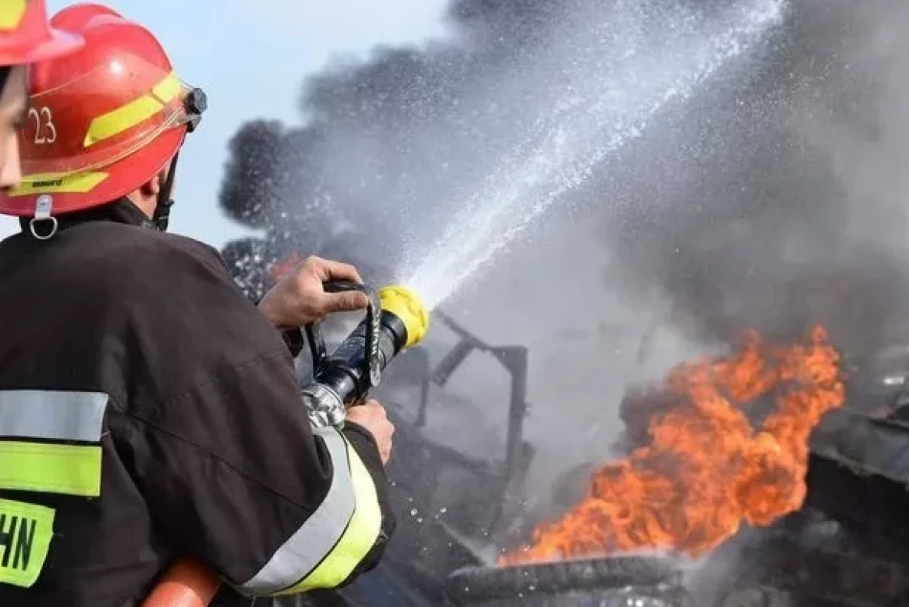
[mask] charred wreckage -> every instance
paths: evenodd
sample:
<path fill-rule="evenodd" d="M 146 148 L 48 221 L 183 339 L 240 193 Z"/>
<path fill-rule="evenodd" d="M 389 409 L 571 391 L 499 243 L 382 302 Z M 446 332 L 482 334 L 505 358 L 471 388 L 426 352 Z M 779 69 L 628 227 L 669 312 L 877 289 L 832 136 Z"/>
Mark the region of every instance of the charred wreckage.
<path fill-rule="evenodd" d="M 449 336 L 444 346 L 428 344 L 412 348 L 384 378 L 378 392 L 396 426 L 396 454 L 389 469 L 399 526 L 381 566 L 343 591 L 284 600 L 285 607 L 310 605 L 424 607 L 435 606 L 508 607 L 514 605 L 557 607 L 782 607 L 847 606 L 882 607 L 901 604 L 909 589 L 909 531 L 902 515 L 909 503 L 905 488 L 909 465 L 909 347 L 899 340 L 860 362 L 841 357 L 820 333 L 781 355 L 755 337 L 729 358 L 679 365 L 663 386 L 629 393 L 622 404 L 625 459 L 600 467 L 582 466 L 566 475 L 560 489 L 580 503 L 556 523 L 535 519 L 524 511 L 527 472 L 534 458 L 534 447 L 522 437 L 527 410 L 528 349 L 520 345 L 492 346 L 440 311 L 435 316 Z M 504 372 L 510 387 L 509 401 L 497 411 L 508 430 L 497 454 L 449 440 L 474 432 L 468 415 L 445 419 L 445 385 L 467 359 L 484 355 Z M 718 457 L 739 462 L 733 471 L 696 459 L 705 442 L 734 434 L 743 430 L 743 444 Z M 787 375 L 785 366 L 800 367 L 825 385 L 787 391 L 779 385 Z M 716 505 L 697 482 L 727 483 L 719 497 L 753 502 L 731 513 Z M 660 445 L 660 425 L 690 426 L 691 445 Z M 599 482 L 639 496 L 610 506 Z M 787 419 L 786 398 L 803 410 L 815 410 L 802 420 Z M 249 289 L 252 275 L 238 276 L 251 298 L 268 285 L 267 273 L 261 273 L 259 289 Z M 653 501 L 651 519 L 621 509 Z M 693 459 L 681 462 L 669 452 L 691 448 Z M 678 467 L 691 466 L 702 478 L 685 480 Z M 765 434 L 776 436 L 774 449 L 757 448 Z M 722 379 L 705 380 L 697 371 L 705 365 Z M 754 357 L 779 357 L 780 368 Z M 429 349 L 443 351 L 433 365 Z M 804 467 L 791 463 L 804 456 Z M 807 449 L 799 456 L 799 439 Z M 651 483 L 650 490 L 632 483 Z"/>
<path fill-rule="evenodd" d="M 401 356 L 377 391 L 397 427 L 395 454 L 389 469 L 399 526 L 380 567 L 340 592 L 289 599 L 285 606 L 325 605 L 355 607 L 883 607 L 905 605 L 909 594 L 909 530 L 903 514 L 909 506 L 909 332 L 859 330 L 874 345 L 835 352 L 816 332 L 776 353 L 772 345 L 749 341 L 728 358 L 680 365 L 660 387 L 629 393 L 620 407 L 625 428 L 623 459 L 600 466 L 581 466 L 565 476 L 557 489 L 567 503 L 542 516 L 526 513 L 527 475 L 536 453 L 523 434 L 527 405 L 528 348 L 518 345 L 489 344 L 438 310 L 431 339 Z M 320 145 L 332 142 L 330 121 L 295 130 L 261 120 L 244 126 L 232 144 L 234 157 L 220 200 L 229 216 L 266 234 L 229 243 L 223 252 L 239 286 L 254 300 L 265 294 L 270 267 L 297 250 L 351 261 L 376 285 L 395 278 L 370 262 L 387 256 L 363 245 L 381 240 L 338 225 L 324 206 L 356 207 L 359 195 L 323 186 Z M 836 103 L 830 112 L 849 114 L 874 87 L 856 77 L 844 55 L 844 42 L 863 38 L 844 25 L 854 3 L 831 0 L 799 4 L 767 69 L 757 74 L 733 114 L 747 116 L 746 146 L 730 135 L 715 140 L 719 155 L 742 161 L 733 179 L 725 169 L 710 172 L 714 196 L 727 214 L 732 195 L 778 205 L 765 214 L 836 246 L 808 205 L 815 197 L 832 202 L 837 192 L 818 191 L 818 184 L 835 184 L 822 157 L 809 166 L 781 118 L 766 108 L 786 108 L 772 100 L 797 82 L 816 83 L 794 88 L 825 92 L 824 83 L 846 81 L 859 101 Z M 709 229 L 651 229 L 652 240 L 631 229 L 618 247 L 633 254 L 649 249 L 667 276 L 640 271 L 641 264 L 625 263 L 668 291 L 693 294 L 687 308 L 700 309 L 753 278 L 750 263 L 784 231 L 774 223 L 754 236 L 753 251 L 740 242 L 742 235 L 718 221 L 734 241 L 725 248 L 700 250 L 689 243 L 711 242 Z M 388 54 L 335 82 L 329 77 L 311 95 L 321 117 L 348 107 L 343 117 L 364 131 L 391 115 L 394 133 L 409 133 L 404 109 L 420 83 L 436 83 L 434 61 L 401 51 Z M 445 388 L 465 361 L 480 356 L 504 374 L 511 396 L 502 406 L 451 400 Z M 509 22 L 547 23 L 543 9 L 555 1 L 460 0 L 467 21 L 483 6 L 500 8 L 501 30 L 493 28 L 494 52 L 521 47 Z M 458 444 L 477 430 L 469 412 L 481 407 L 486 417 L 499 417 L 507 431 L 497 444 Z M 877 297 L 871 282 L 853 309 L 871 308 L 885 318 L 892 310 L 873 306 L 905 299 Z M 771 306 L 753 295 L 731 305 L 750 321 Z M 677 200 L 666 209 L 705 204 L 704 184 L 691 201 Z M 834 302 L 828 287 L 837 281 L 821 276 L 819 292 Z M 288 199 L 314 201 L 304 209 L 280 202 Z M 771 281 L 747 293 L 778 292 Z M 805 304 L 805 292 L 794 289 L 793 302 Z M 846 98 L 838 94 L 808 96 L 810 100 Z M 440 86 L 445 103 L 458 95 Z M 742 318 L 728 318 L 728 326 L 737 331 Z M 819 382 L 814 386 L 797 385 L 806 376 Z M 414 74 L 397 69 L 396 61 L 410 65 Z M 315 204 L 334 193 L 332 206 Z M 874 7 L 897 3 L 874 0 Z M 766 271 L 768 282 L 781 273 Z"/>

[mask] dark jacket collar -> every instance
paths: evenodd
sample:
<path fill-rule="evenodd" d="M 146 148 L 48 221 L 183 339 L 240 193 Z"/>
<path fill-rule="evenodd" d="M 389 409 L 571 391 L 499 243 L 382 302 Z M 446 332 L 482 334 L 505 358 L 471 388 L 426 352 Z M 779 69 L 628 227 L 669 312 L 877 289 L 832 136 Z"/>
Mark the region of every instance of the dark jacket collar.
<path fill-rule="evenodd" d="M 109 204 L 77 212 L 57 216 L 59 229 L 65 229 L 72 226 L 92 221 L 107 221 L 145 227 L 153 227 L 152 223 L 146 215 L 127 198 L 121 198 Z M 28 234 L 30 218 L 20 218 L 20 229 Z"/>

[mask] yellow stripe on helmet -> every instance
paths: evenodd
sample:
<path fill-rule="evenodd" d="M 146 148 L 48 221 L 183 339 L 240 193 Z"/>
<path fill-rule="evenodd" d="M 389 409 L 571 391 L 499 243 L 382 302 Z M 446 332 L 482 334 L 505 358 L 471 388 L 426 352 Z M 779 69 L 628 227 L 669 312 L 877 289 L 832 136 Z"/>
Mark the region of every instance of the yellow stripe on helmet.
<path fill-rule="evenodd" d="M 39 194 L 78 193 L 88 193 L 109 177 L 108 173 L 100 172 L 75 172 L 71 173 L 57 173 L 35 174 L 23 176 L 21 184 L 10 192 L 11 196 L 23 196 Z"/>
<path fill-rule="evenodd" d="M 164 103 L 168 103 L 177 97 L 180 92 L 181 88 L 179 80 L 173 72 L 164 79 L 153 87 L 152 94 Z"/>
<path fill-rule="evenodd" d="M 28 0 L 0 0 L 0 30 L 13 30 L 17 28 L 22 20 L 27 8 Z"/>
<path fill-rule="evenodd" d="M 84 147 L 89 147 L 101 141 L 108 139 L 140 124 L 164 109 L 165 105 L 173 100 L 180 92 L 181 86 L 176 74 L 172 72 L 161 81 L 154 86 L 150 94 L 146 94 L 118 108 L 100 116 L 92 120 L 83 142 Z"/>

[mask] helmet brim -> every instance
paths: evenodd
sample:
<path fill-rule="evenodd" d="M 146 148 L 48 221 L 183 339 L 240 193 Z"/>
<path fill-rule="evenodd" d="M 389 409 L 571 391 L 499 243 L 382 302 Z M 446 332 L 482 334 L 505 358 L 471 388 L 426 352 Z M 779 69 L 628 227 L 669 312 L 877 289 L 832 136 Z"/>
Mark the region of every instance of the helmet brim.
<path fill-rule="evenodd" d="M 84 45 L 84 39 L 80 36 L 65 31 L 50 27 L 48 32 L 49 34 L 46 39 L 29 50 L 25 57 L 24 63 L 28 64 L 43 61 L 50 60 L 77 50 Z"/>

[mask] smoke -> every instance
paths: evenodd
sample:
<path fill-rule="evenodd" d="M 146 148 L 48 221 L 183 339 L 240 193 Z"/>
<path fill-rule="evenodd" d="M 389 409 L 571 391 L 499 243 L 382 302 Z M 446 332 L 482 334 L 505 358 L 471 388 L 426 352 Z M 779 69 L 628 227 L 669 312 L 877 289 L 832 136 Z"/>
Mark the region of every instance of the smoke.
<path fill-rule="evenodd" d="M 462 0 L 452 3 L 448 17 L 454 34 L 453 39 L 433 42 L 421 48 L 381 48 L 364 64 L 340 62 L 304 82 L 300 104 L 305 126 L 290 129 L 275 121 L 248 122 L 235 136 L 219 201 L 229 216 L 252 227 L 269 229 L 267 240 L 277 243 L 277 250 L 295 247 L 325 253 L 342 231 L 350 242 L 359 240 L 367 254 L 347 250 L 345 257 L 380 259 L 387 270 L 419 264 L 419 257 L 433 253 L 431 245 L 466 201 L 483 188 L 486 179 L 536 137 L 557 139 L 555 132 L 536 133 L 593 91 L 613 101 L 583 99 L 581 105 L 617 105 L 615 120 L 629 121 L 636 113 L 621 103 L 653 104 L 653 97 L 695 61 L 672 58 L 685 56 L 685 34 L 673 45 L 662 30 L 676 21 L 688 21 L 680 29 L 688 35 L 709 33 L 708 7 L 691 8 L 677 2 L 639 4 L 626 0 L 604 3 L 591 0 L 496 1 Z M 637 91 L 625 98 L 608 83 L 610 78 Z M 648 76 L 656 82 L 657 91 L 647 90 Z M 597 117 L 591 114 L 589 128 L 597 129 Z"/>
<path fill-rule="evenodd" d="M 304 82 L 300 105 L 307 125 L 290 129 L 277 122 L 263 120 L 246 123 L 234 137 L 219 200 L 227 215 L 253 228 L 270 227 L 269 240 L 280 241 L 279 250 L 293 245 L 306 251 L 325 252 L 340 232 L 352 230 L 368 254 L 348 250 L 345 257 L 382 259 L 383 279 L 403 262 L 402 255 L 416 241 L 426 241 L 426 234 L 449 213 L 448 204 L 478 183 L 511 141 L 504 134 L 521 129 L 521 118 L 515 116 L 514 96 L 544 92 L 510 75 L 527 67 L 571 3 L 557 2 L 488 2 L 484 0 L 461 0 L 450 5 L 448 19 L 456 35 L 453 41 L 434 41 L 421 48 L 378 48 L 366 64 L 337 63 Z M 514 81 L 529 90 L 506 89 Z"/>
<path fill-rule="evenodd" d="M 548 213 L 543 222 L 444 307 L 487 342 L 525 344 L 531 349 L 531 411 L 526 436 L 538 449 L 537 460 L 552 469 L 605 458 L 620 427 L 614 414 L 629 381 L 658 374 L 681 357 L 725 342 L 749 325 L 789 338 L 816 321 L 828 324 L 835 344 L 861 354 L 879 346 L 891 325 L 902 322 L 904 295 L 909 295 L 903 169 L 909 156 L 907 131 L 906 38 L 909 10 L 897 0 L 796 0 L 768 49 L 715 79 L 689 103 L 667 109 L 645 133 Z M 263 239 L 232 242 L 224 252 L 250 295 L 262 295 L 262 268 L 294 249 L 357 263 L 368 282 L 378 285 L 397 278 L 398 268 L 425 253 L 456 211 L 521 137 L 567 93 L 564 76 L 623 60 L 617 45 L 638 10 L 674 10 L 683 3 L 580 0 L 454 0 L 447 13 L 451 37 L 419 46 L 376 49 L 366 63 L 338 61 L 303 83 L 299 104 L 302 127 L 261 120 L 249 122 L 234 135 L 219 201 L 228 216 L 263 232 Z M 505 383 L 488 366 L 472 375 L 470 399 L 483 405 L 483 418 L 500 433 L 505 424 Z M 708 15 L 729 3 L 684 1 L 692 11 Z M 606 40 L 599 66 L 593 41 Z M 669 34 L 657 29 L 643 33 L 653 39 Z"/>
<path fill-rule="evenodd" d="M 909 46 L 900 33 L 909 23 L 909 6 L 888 0 L 857 3 L 838 1 L 798 3 L 774 52 L 747 88 L 728 94 L 718 93 L 682 119 L 686 154 L 660 153 L 621 190 L 646 212 L 606 223 L 604 234 L 615 257 L 605 280 L 643 294 L 655 284 L 671 302 L 673 321 L 698 337 L 727 341 L 745 325 L 791 338 L 817 321 L 828 325 L 836 345 L 853 355 L 863 355 L 881 346 L 894 326 L 905 323 L 909 276 L 906 241 L 906 169 L 909 158 L 907 102 L 909 98 Z"/>

